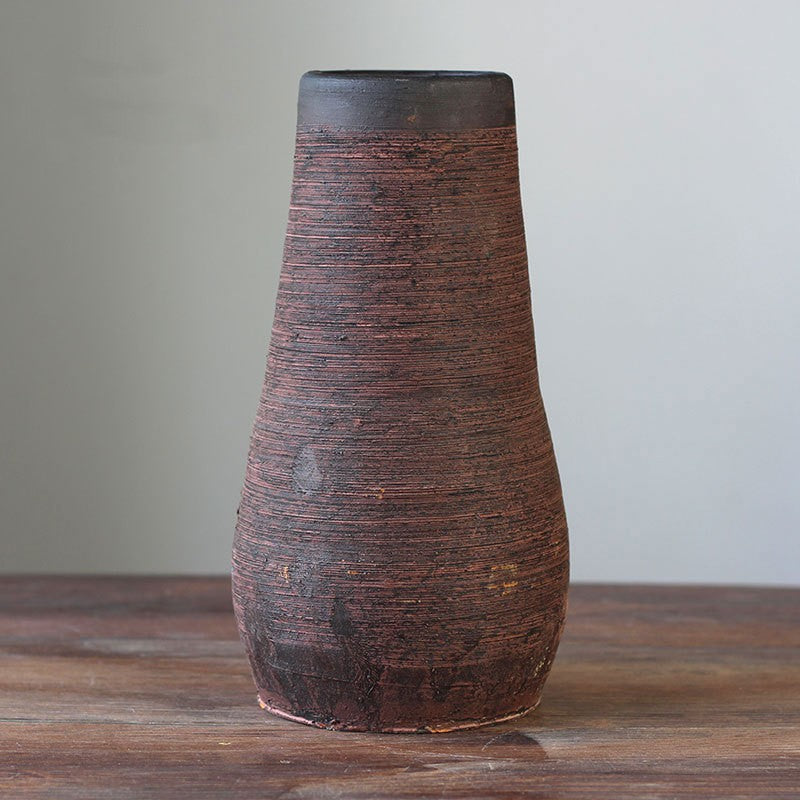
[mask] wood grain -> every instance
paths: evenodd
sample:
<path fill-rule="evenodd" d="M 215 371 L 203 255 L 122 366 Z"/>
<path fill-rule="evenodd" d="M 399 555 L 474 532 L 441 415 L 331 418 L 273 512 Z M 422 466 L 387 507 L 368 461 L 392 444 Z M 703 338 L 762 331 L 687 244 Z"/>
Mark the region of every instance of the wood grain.
<path fill-rule="evenodd" d="M 262 704 L 274 712 L 323 727 L 376 731 L 453 730 L 523 713 L 537 704 L 563 625 L 568 577 L 567 527 L 558 472 L 538 381 L 510 78 L 493 73 L 378 73 L 314 73 L 302 80 L 291 206 L 264 387 L 252 436 L 234 546 L 233 570 L 235 606 Z"/>
<path fill-rule="evenodd" d="M 115 578 L 0 577 L 0 794 L 4 798 L 395 798 L 727 798 L 797 798 L 800 785 L 800 590 L 768 589 L 607 586 L 573 586 L 563 641 L 539 709 L 523 719 L 485 728 L 435 736 L 357 734 L 318 730 L 262 714 L 255 705 L 249 668 L 235 629 L 227 578 Z"/>

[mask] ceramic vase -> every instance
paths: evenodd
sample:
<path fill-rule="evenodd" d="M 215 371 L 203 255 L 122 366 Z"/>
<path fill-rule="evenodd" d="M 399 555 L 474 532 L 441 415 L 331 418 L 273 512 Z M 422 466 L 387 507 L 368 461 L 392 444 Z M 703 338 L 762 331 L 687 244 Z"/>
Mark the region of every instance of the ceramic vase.
<path fill-rule="evenodd" d="M 311 72 L 301 78 L 291 205 L 264 384 L 250 445 L 234 543 L 232 576 L 235 611 L 263 709 L 289 719 L 331 729 L 434 732 L 472 727 L 521 715 L 537 705 L 563 628 L 568 580 L 567 529 L 560 482 L 538 381 L 519 179 L 512 80 L 505 74 L 457 72 Z"/>

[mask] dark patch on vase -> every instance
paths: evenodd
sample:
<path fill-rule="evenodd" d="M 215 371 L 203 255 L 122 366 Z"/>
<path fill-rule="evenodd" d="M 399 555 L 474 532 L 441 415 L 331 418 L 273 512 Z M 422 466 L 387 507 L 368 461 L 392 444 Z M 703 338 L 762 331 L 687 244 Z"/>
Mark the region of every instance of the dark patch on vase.
<path fill-rule="evenodd" d="M 453 671 L 445 668 L 432 667 L 430 670 L 430 681 L 433 699 L 437 702 L 443 702 L 447 697 L 450 691 L 453 680 Z"/>
<path fill-rule="evenodd" d="M 353 624 L 345 604 L 339 597 L 335 597 L 333 604 L 333 611 L 330 618 L 331 628 L 338 637 L 349 641 L 353 635 Z"/>
<path fill-rule="evenodd" d="M 292 476 L 292 484 L 295 490 L 303 494 L 308 494 L 316 491 L 321 487 L 323 478 L 322 474 L 318 466 L 315 454 L 313 448 L 309 445 L 304 445 L 300 450 L 297 455 L 294 462 Z"/>

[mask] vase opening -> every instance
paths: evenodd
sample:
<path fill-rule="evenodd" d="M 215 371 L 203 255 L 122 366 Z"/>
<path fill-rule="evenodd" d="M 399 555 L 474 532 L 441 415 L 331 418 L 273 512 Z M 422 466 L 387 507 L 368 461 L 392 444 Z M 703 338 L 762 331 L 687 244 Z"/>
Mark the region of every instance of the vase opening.
<path fill-rule="evenodd" d="M 312 76 L 320 78 L 339 79 L 362 79 L 391 80 L 409 80 L 452 79 L 499 78 L 511 79 L 507 74 L 495 71 L 469 71 L 447 70 L 336 70 L 330 71 L 322 70 L 307 71 L 306 76 Z"/>

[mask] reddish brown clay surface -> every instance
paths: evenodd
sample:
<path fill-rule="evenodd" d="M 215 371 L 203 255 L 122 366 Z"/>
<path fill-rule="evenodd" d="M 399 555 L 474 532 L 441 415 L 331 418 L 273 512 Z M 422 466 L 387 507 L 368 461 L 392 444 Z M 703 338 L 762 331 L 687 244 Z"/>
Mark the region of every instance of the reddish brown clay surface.
<path fill-rule="evenodd" d="M 558 473 L 538 384 L 510 79 L 500 74 L 346 74 L 305 76 L 301 88 L 291 208 L 264 388 L 253 433 L 234 546 L 233 579 L 236 614 L 264 707 L 290 718 L 329 728 L 395 731 L 445 731 L 518 715 L 537 705 L 563 626 L 568 575 L 567 530 Z"/>

